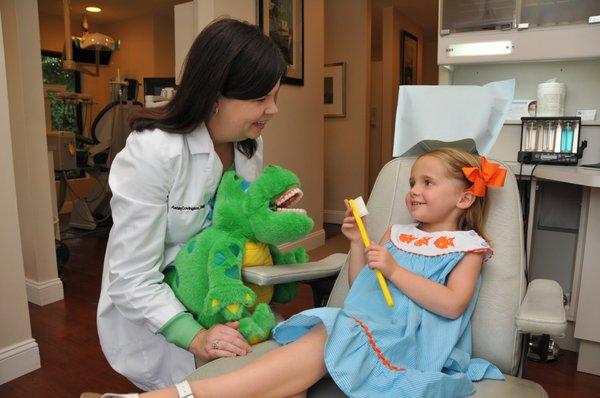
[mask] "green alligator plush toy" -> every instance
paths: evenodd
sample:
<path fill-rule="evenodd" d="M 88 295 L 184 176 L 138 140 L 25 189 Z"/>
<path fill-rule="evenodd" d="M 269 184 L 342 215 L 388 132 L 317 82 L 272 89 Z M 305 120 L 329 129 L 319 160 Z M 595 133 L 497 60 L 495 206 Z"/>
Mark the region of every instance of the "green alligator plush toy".
<path fill-rule="evenodd" d="M 275 324 L 275 317 L 268 304 L 271 300 L 279 302 L 288 302 L 297 294 L 298 283 L 289 283 L 271 286 L 244 285 L 241 279 L 241 268 L 248 266 L 306 263 L 309 255 L 300 247 L 282 254 L 275 245 L 303 238 L 312 228 L 313 222 L 304 209 L 291 208 L 302 196 L 298 178 L 290 171 L 277 166 L 268 166 L 251 184 L 232 171 L 224 173 L 216 195 L 212 224 L 187 242 L 177 255 L 173 267 L 165 268 L 165 279 L 181 302 L 194 316 L 203 327 L 208 328 L 215 324 L 239 320 L 239 330 L 249 343 L 254 344 L 266 340 Z"/>

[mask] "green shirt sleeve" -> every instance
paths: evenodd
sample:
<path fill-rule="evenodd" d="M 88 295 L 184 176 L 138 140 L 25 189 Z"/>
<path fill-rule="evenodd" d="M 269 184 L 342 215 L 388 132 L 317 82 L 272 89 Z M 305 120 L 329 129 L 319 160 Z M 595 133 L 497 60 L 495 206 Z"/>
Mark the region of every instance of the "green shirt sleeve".
<path fill-rule="evenodd" d="M 187 312 L 181 312 L 174 316 L 156 332 L 163 335 L 167 341 L 176 345 L 184 349 L 188 350 L 192 341 L 199 331 L 203 329 L 203 328 L 193 317 L 191 313 Z"/>

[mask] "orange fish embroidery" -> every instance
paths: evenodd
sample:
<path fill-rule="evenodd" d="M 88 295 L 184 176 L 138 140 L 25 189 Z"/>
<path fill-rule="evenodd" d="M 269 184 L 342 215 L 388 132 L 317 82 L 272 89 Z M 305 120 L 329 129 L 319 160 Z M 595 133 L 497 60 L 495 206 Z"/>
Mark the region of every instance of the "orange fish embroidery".
<path fill-rule="evenodd" d="M 410 234 L 400 234 L 399 237 L 399 241 L 402 242 L 410 244 L 409 243 L 418 238 L 414 235 Z"/>
<path fill-rule="evenodd" d="M 434 241 L 434 245 L 438 248 L 443 249 L 445 249 L 449 247 L 454 247 L 454 243 L 453 242 L 455 238 L 453 237 L 449 238 L 445 236 L 441 236 L 441 237 L 437 239 Z"/>
<path fill-rule="evenodd" d="M 427 246 L 429 241 L 432 238 L 430 237 L 424 237 L 414 242 L 414 245 L 417 246 Z"/>

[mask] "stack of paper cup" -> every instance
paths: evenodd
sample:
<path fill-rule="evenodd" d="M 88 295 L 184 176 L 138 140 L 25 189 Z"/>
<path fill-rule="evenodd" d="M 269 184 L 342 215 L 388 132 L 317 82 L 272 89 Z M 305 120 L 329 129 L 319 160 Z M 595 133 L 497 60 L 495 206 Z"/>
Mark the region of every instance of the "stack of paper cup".
<path fill-rule="evenodd" d="M 551 79 L 546 82 L 538 84 L 537 93 L 537 109 L 536 116 L 564 116 L 564 109 L 566 93 L 566 84 L 556 82 L 556 79 Z"/>

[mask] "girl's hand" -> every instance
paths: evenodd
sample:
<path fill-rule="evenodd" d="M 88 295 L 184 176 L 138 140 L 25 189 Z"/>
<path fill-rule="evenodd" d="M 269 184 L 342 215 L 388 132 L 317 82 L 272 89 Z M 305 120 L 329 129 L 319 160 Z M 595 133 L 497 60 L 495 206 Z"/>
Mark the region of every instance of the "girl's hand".
<path fill-rule="evenodd" d="M 348 200 L 344 200 L 345 205 L 346 209 L 342 226 L 341 231 L 346 238 L 353 244 L 361 244 L 361 238 L 359 230 L 357 226 L 356 221 L 353 216 L 351 208 L 348 202 Z M 363 218 L 363 224 L 365 221 Z"/>
<path fill-rule="evenodd" d="M 228 357 L 243 356 L 252 351 L 251 347 L 241 334 L 238 331 L 239 322 L 232 322 L 224 324 L 217 324 L 206 330 L 201 330 L 195 337 L 190 344 L 189 351 L 196 355 L 205 361 L 210 361 L 222 357 Z"/>
<path fill-rule="evenodd" d="M 365 251 L 367 262 L 370 268 L 380 270 L 383 275 L 388 279 L 391 279 L 392 275 L 397 270 L 398 265 L 391 255 L 389 251 L 384 247 L 378 244 L 372 243 Z"/>

